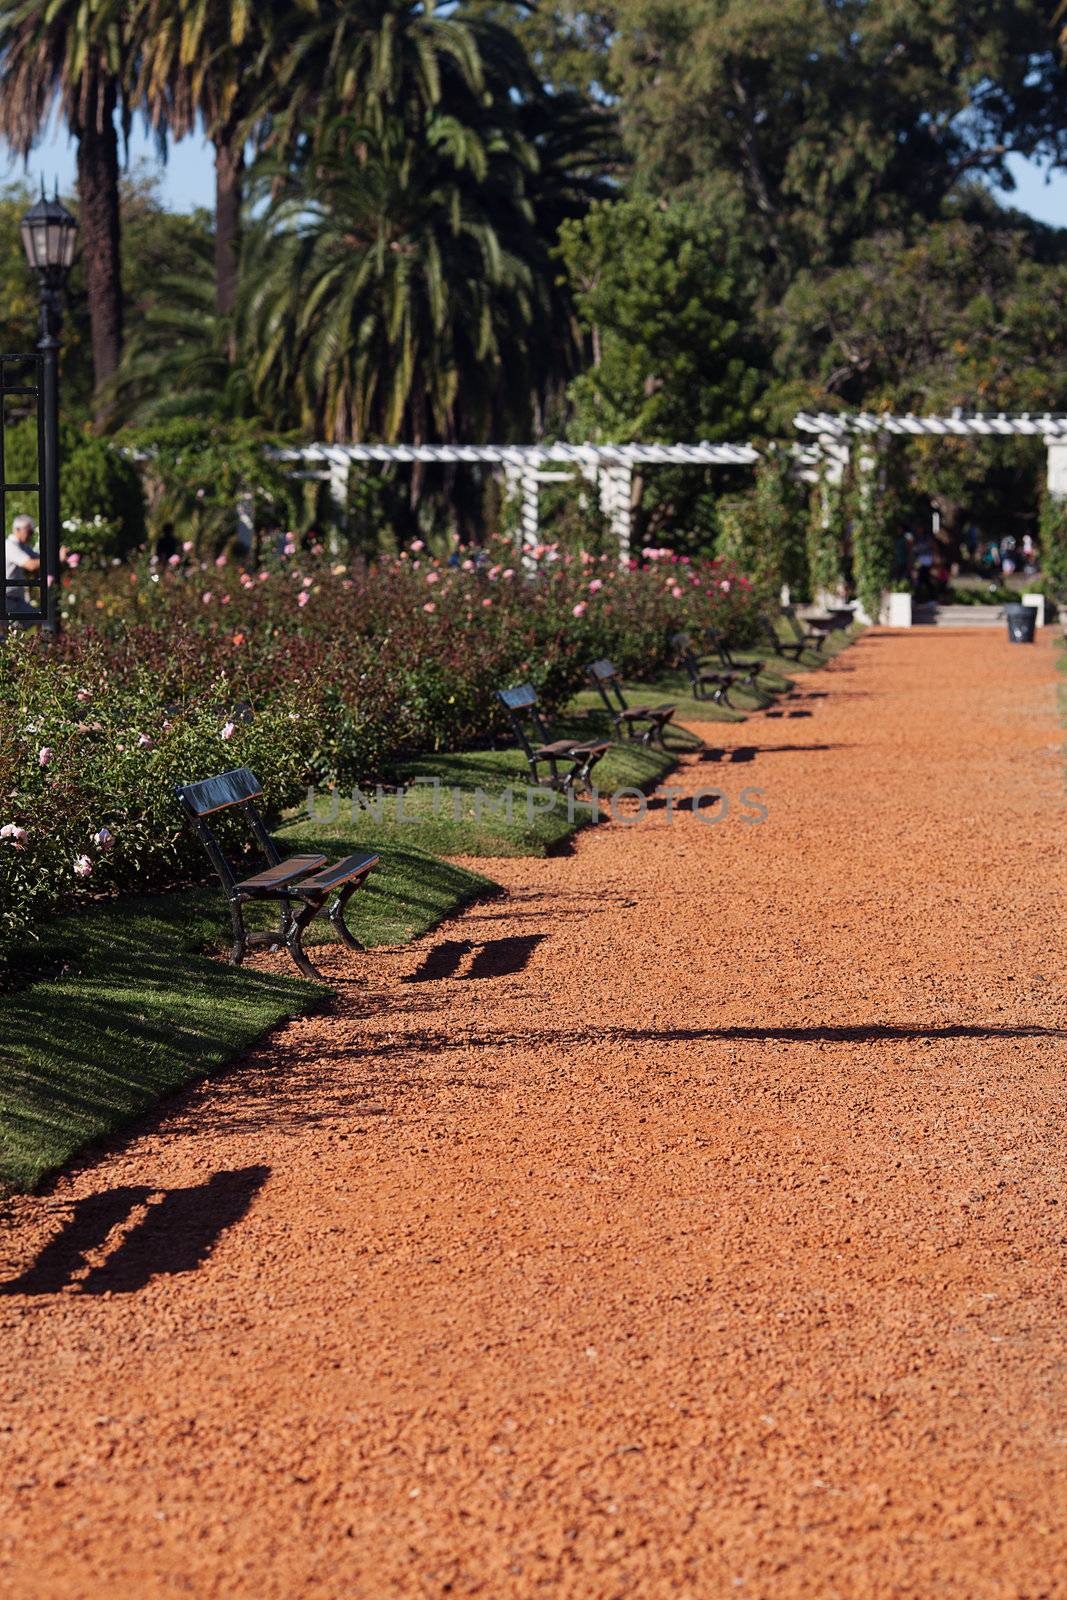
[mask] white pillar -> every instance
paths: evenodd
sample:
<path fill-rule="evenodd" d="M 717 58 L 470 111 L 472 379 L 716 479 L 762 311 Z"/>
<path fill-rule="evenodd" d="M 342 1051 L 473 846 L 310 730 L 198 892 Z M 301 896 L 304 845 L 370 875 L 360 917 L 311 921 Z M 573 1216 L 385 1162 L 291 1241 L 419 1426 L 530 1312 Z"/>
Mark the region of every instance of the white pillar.
<path fill-rule="evenodd" d="M 534 551 L 540 542 L 539 529 L 539 457 L 528 457 L 524 463 L 521 472 L 522 505 L 518 549 L 523 568 L 528 572 L 537 572 L 538 562 Z"/>
<path fill-rule="evenodd" d="M 612 534 L 616 542 L 619 565 L 624 568 L 630 559 L 632 527 L 632 467 L 628 463 L 603 467 L 600 476 L 600 497 L 601 509 L 609 519 Z"/>
<path fill-rule="evenodd" d="M 1050 497 L 1057 499 L 1067 499 L 1067 439 L 1046 438 L 1047 462 L 1047 487 Z"/>
<path fill-rule="evenodd" d="M 331 456 L 328 475 L 330 501 L 334 510 L 336 521 L 328 535 L 328 546 L 332 554 L 337 554 L 340 549 L 340 541 L 338 535 L 338 527 L 344 527 L 347 521 L 350 460 L 345 456 Z"/>

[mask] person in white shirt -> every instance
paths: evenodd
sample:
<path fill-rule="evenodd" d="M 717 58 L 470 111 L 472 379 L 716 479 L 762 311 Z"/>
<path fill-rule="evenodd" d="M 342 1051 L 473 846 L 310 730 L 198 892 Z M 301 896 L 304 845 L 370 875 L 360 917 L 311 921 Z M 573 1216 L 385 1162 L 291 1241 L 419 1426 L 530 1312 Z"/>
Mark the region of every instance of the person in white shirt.
<path fill-rule="evenodd" d="M 15 580 L 38 573 L 40 566 L 40 554 L 33 544 L 35 525 L 33 518 L 24 514 L 15 518 L 5 545 L 5 575 L 7 580 Z M 31 611 L 32 607 L 25 583 L 10 585 L 7 589 L 7 612 L 12 616 Z"/>

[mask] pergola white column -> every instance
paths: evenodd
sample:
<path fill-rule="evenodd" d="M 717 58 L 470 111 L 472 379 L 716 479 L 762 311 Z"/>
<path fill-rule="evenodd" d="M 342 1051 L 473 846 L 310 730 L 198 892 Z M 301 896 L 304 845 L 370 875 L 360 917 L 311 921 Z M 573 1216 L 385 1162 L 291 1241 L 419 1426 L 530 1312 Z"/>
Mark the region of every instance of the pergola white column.
<path fill-rule="evenodd" d="M 539 498 L 540 494 L 539 471 L 540 463 L 535 455 L 525 461 L 521 470 L 521 499 L 519 544 L 518 555 L 524 569 L 531 572 L 536 571 L 538 562 L 535 552 L 540 543 L 539 520 Z"/>
<path fill-rule="evenodd" d="M 626 567 L 631 553 L 632 517 L 633 469 L 630 463 L 601 467 L 599 485 L 601 510 L 608 519 L 617 552 L 619 566 Z"/>
<path fill-rule="evenodd" d="M 1048 439 L 1046 443 L 1047 455 L 1047 487 L 1050 497 L 1057 499 L 1067 499 L 1067 439 L 1061 440 Z"/>

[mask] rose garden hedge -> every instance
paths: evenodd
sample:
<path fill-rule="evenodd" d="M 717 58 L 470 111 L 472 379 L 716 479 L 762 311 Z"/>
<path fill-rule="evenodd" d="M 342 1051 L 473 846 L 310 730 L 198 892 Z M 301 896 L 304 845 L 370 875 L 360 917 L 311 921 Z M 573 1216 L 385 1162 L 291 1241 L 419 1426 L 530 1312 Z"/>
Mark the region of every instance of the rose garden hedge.
<path fill-rule="evenodd" d="M 670 632 L 717 626 L 742 641 L 752 632 L 757 601 L 747 580 L 719 562 L 696 563 L 652 551 L 622 572 L 605 559 L 546 550 L 538 576 L 523 576 L 507 563 L 511 548 L 501 540 L 498 559 L 441 564 L 416 547 L 373 568 L 346 567 L 320 551 L 298 552 L 290 543 L 274 565 L 257 572 L 196 561 L 188 550 L 166 562 L 66 572 L 63 581 L 64 636 L 51 642 L 26 629 L 0 642 L 0 949 L 26 937 L 39 917 L 95 895 L 163 888 L 203 875 L 203 859 L 175 804 L 171 786 L 243 763 L 254 768 L 278 808 L 295 803 L 309 782 L 372 783 L 403 755 L 468 747 L 505 732 L 494 688 L 532 678 L 549 709 L 559 708 L 583 682 L 587 662 L 608 655 L 632 678 L 653 678 L 666 664 Z"/>

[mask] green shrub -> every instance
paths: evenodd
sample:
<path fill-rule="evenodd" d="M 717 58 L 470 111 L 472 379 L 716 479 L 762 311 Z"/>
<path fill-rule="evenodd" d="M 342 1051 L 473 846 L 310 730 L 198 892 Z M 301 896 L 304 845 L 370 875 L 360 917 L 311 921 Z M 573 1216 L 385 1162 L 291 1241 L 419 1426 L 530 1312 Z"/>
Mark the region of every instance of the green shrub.
<path fill-rule="evenodd" d="M 133 464 L 109 443 L 66 422 L 60 426 L 60 506 L 62 543 L 84 557 L 104 559 L 121 556 L 143 543 L 145 536 L 145 505 L 140 480 Z M 25 482 L 38 481 L 37 422 L 30 417 L 8 427 L 5 438 L 5 465 L 8 479 Z M 40 513 L 36 495 L 8 495 L 7 502 L 8 526 L 15 515 L 26 512 L 39 521 Z"/>
<path fill-rule="evenodd" d="M 1062 602 L 1067 595 L 1067 500 L 1046 494 L 1041 507 L 1039 531 L 1041 550 L 1041 573 L 1045 592 Z"/>
<path fill-rule="evenodd" d="M 134 566 L 65 572 L 60 590 L 67 631 L 51 644 L 28 632 L 12 633 L 0 646 L 0 946 L 31 934 L 38 917 L 95 894 L 162 888 L 205 873 L 203 854 L 174 801 L 172 787 L 243 763 L 252 766 L 279 807 L 295 801 L 309 783 L 365 786 L 417 753 L 461 750 L 508 733 L 496 687 L 532 679 L 551 714 L 584 683 L 588 662 L 607 655 L 629 676 L 654 676 L 666 665 L 671 632 L 718 627 L 743 643 L 754 630 L 753 590 L 746 579 L 721 562 L 695 562 L 653 549 L 624 571 L 607 558 L 545 549 L 541 574 L 529 580 L 514 566 L 514 545 L 499 541 L 495 561 L 442 564 L 417 545 L 371 570 L 296 553 L 255 574 L 226 562 L 196 561 L 187 550 L 164 564 L 144 557 Z M 241 702 L 254 708 L 251 721 L 231 714 Z"/>

